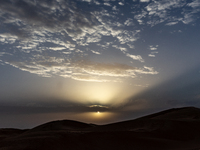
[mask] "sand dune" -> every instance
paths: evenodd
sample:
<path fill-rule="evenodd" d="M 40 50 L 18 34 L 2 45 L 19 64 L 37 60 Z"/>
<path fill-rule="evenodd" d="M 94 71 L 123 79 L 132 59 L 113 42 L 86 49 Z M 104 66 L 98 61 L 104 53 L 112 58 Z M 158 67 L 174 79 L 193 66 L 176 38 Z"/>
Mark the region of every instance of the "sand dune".
<path fill-rule="evenodd" d="M 104 125 L 95 125 L 69 120 L 54 121 L 41 125 L 29 130 L 9 129 L 0 129 L 0 150 L 85 150 L 108 150 L 112 149 L 119 150 L 123 149 L 130 150 L 200 150 L 200 109 L 192 107 L 182 108 L 172 109 L 153 114 L 133 120 Z"/>

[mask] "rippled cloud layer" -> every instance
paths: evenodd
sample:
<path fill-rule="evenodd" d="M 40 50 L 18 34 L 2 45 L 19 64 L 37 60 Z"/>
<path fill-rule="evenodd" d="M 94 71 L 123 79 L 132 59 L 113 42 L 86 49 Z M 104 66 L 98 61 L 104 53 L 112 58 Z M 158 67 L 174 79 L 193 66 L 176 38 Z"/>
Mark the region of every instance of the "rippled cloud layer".
<path fill-rule="evenodd" d="M 145 0 L 135 1 L 137 0 L 129 1 L 107 0 L 102 1 L 96 0 L 77 0 L 73 1 L 67 0 L 43 0 L 39 1 L 35 0 L 2 0 L 0 3 L 0 43 L 1 47 L 0 52 L 0 63 L 3 65 L 8 64 L 25 71 L 45 77 L 60 76 L 82 81 L 109 82 L 120 82 L 125 78 L 136 78 L 139 74 L 154 75 L 159 73 L 156 69 L 145 61 L 146 56 L 153 58 L 157 57 L 159 45 L 147 45 L 148 53 L 135 48 L 135 44 L 138 40 L 142 39 L 142 35 L 145 29 L 161 24 L 168 26 L 172 26 L 180 23 L 185 24 L 190 24 L 197 20 L 200 10 L 200 2 L 196 0 L 188 2 L 181 0 L 165 0 L 157 1 Z M 92 57 L 103 58 L 109 51 L 111 56 L 116 52 L 120 54 L 123 59 L 127 62 L 114 60 L 102 61 L 91 59 L 86 59 Z"/>

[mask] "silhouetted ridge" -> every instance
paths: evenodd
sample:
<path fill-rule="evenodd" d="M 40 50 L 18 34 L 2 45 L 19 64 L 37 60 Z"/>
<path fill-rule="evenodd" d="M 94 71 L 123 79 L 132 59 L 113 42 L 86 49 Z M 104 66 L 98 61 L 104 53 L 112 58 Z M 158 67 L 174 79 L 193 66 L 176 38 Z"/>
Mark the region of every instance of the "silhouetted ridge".
<path fill-rule="evenodd" d="M 78 130 L 86 128 L 89 128 L 93 126 L 93 125 L 88 124 L 81 122 L 70 120 L 57 120 L 59 121 L 54 121 L 43 124 L 32 129 L 33 130 L 37 130 L 37 131 L 39 130 L 43 131 L 50 130 Z"/>
<path fill-rule="evenodd" d="M 174 108 L 167 110 L 156 113 L 139 118 L 140 119 L 163 119 L 180 120 L 185 119 L 189 120 L 196 119 L 200 119 L 200 110 L 199 108 L 191 107 L 184 107 L 182 108 Z"/>
<path fill-rule="evenodd" d="M 125 131 L 129 130 L 130 131 L 143 132 L 162 131 L 175 130 L 175 129 L 183 131 L 184 130 L 188 128 L 187 127 L 188 121 L 200 122 L 200 110 L 199 108 L 191 107 L 184 107 L 182 108 L 175 108 L 163 111 L 132 120 L 128 120 L 126 121 L 120 122 L 104 125 L 99 127 L 98 130 L 103 131 L 101 130 L 108 131 Z M 194 127 L 196 130 L 198 127 L 198 125 L 194 125 L 191 127 Z M 184 123 L 182 126 L 182 122 L 184 121 Z M 191 129 L 188 129 L 189 130 L 191 131 Z M 198 129 L 199 131 L 200 129 L 200 128 Z M 181 128 L 178 127 L 180 126 Z"/>
<path fill-rule="evenodd" d="M 16 129 L 10 128 L 3 128 L 5 129 L 0 129 L 0 140 L 2 140 L 6 138 L 15 136 L 23 133 L 29 130 Z"/>
<path fill-rule="evenodd" d="M 192 107 L 186 107 L 184 108 L 175 108 L 167 110 L 136 119 L 132 120 L 104 125 L 100 125 L 88 124 L 76 121 L 68 120 L 55 121 L 49 122 L 26 131 L 11 129 L 0 129 L 0 150 L 69 150 L 107 150 L 113 149 L 118 150 L 157 150 L 200 150 L 200 109 Z"/>

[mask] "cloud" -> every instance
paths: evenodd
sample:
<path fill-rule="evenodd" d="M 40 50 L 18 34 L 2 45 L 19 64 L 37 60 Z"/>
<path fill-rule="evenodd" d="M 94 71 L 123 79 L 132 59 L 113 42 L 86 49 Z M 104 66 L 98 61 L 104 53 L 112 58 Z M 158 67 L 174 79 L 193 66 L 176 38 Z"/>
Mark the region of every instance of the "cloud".
<path fill-rule="evenodd" d="M 115 80 L 113 80 L 101 79 L 100 77 L 96 77 L 85 74 L 87 75 L 82 74 L 84 75 L 82 75 L 78 74 L 77 76 L 76 74 L 71 77 L 71 78 L 75 80 L 81 81 L 94 82 L 115 82 Z"/>
<path fill-rule="evenodd" d="M 125 3 L 119 2 L 118 4 L 123 6 L 124 4 Z"/>
<path fill-rule="evenodd" d="M 4 33 L 0 34 L 0 40 L 4 46 L 4 44 L 11 44 L 15 43 L 16 39 L 17 41 L 17 37 L 18 36 L 7 33 Z"/>
<path fill-rule="evenodd" d="M 92 2 L 92 0 L 81 0 L 87 2 Z"/>
<path fill-rule="evenodd" d="M 49 38 L 55 35 L 64 37 L 62 38 L 58 38 L 59 41 L 63 41 L 63 39 L 68 39 L 74 42 L 79 45 L 87 46 L 91 43 L 95 43 L 101 41 L 104 36 L 110 36 L 118 39 L 121 44 L 135 41 L 138 39 L 137 35 L 139 30 L 133 31 L 129 31 L 124 29 L 123 24 L 119 21 L 115 20 L 116 16 L 115 14 L 110 14 L 107 10 L 103 8 L 102 11 L 93 11 L 89 9 L 84 9 L 79 7 L 78 3 L 82 3 L 84 2 L 60 1 L 53 0 L 48 3 L 44 0 L 40 1 L 40 3 L 36 1 L 16 1 L 12 2 L 11 0 L 5 1 L 5 0 L 0 2 L 1 17 L 1 21 L 5 23 L 6 32 L 17 37 L 21 39 L 30 41 L 32 39 L 39 41 L 45 41 L 45 38 Z M 124 23 L 128 26 L 133 25 L 130 18 Z M 86 2 L 91 2 L 90 0 Z M 6 15 L 8 17 L 3 17 Z"/>
<path fill-rule="evenodd" d="M 199 0 L 194 0 L 194 1 L 186 5 L 193 7 L 194 8 L 200 7 L 200 3 Z"/>
<path fill-rule="evenodd" d="M 139 60 L 140 62 L 144 62 L 144 61 L 140 55 L 134 55 L 128 54 L 126 55 L 134 60 Z"/>
<path fill-rule="evenodd" d="M 140 2 L 149 2 L 151 0 L 140 0 Z"/>
<path fill-rule="evenodd" d="M 139 55 L 133 55 L 128 52 L 127 48 L 115 45 L 112 45 L 112 47 L 113 47 L 120 50 L 122 52 L 128 57 L 132 58 L 133 60 L 137 60 L 141 62 L 144 62 L 144 59 Z M 132 48 L 134 47 L 127 45 Z"/>
<path fill-rule="evenodd" d="M 155 55 L 154 54 L 150 54 L 147 56 L 151 57 L 155 57 Z"/>
<path fill-rule="evenodd" d="M 198 13 L 200 12 L 200 8 L 199 10 L 200 5 L 198 0 L 194 0 L 194 1 L 188 3 L 188 2 L 180 0 L 163 0 L 161 1 L 153 1 L 146 6 L 146 9 L 148 13 L 149 18 L 151 18 L 147 23 L 152 26 L 156 25 L 163 22 L 167 22 L 166 25 L 174 25 L 178 23 L 179 22 L 183 22 L 184 24 L 188 24 L 192 22 L 197 19 Z M 172 12 L 176 10 L 179 9 L 175 15 L 174 13 Z M 157 19 L 155 18 L 158 17 Z"/>
<path fill-rule="evenodd" d="M 153 46 L 155 45 L 150 45 L 149 48 L 151 50 L 157 50 L 158 46 L 158 45 Z"/>
<path fill-rule="evenodd" d="M 98 105 L 92 105 L 88 107 L 92 108 L 108 108 L 108 106 Z"/>
<path fill-rule="evenodd" d="M 8 113 L 8 112 L 12 114 L 12 113 L 19 114 L 30 114 L 47 113 L 66 112 L 76 113 L 79 112 L 89 112 L 102 111 L 100 112 L 111 111 L 115 109 L 109 106 L 103 105 L 90 104 L 92 105 L 82 104 L 77 104 L 76 102 L 72 102 L 66 101 L 64 102 L 60 100 L 56 100 L 57 103 L 56 104 L 50 101 L 48 101 L 48 103 L 44 101 L 45 98 L 44 97 L 41 101 L 29 102 L 22 104 L 15 105 L 11 104 L 8 102 L 2 105 L 1 103 L 0 108 L 0 112 L 1 114 Z"/>
<path fill-rule="evenodd" d="M 68 1 L 48 1 L 48 2 L 43 0 L 39 2 L 27 1 L 17 1 L 4 0 L 0 2 L 0 8 L 3 13 L 9 15 L 9 17 L 7 18 L 3 18 L 5 23 L 6 22 L 10 22 L 8 21 L 14 18 L 12 17 L 19 19 L 20 23 L 27 26 L 31 26 L 33 30 L 39 30 L 45 28 L 45 30 L 47 30 L 51 32 L 58 31 L 65 29 L 66 33 L 67 33 L 71 35 L 76 34 L 80 34 L 82 33 L 84 29 L 91 28 L 94 26 L 95 22 L 94 16 L 90 13 L 86 13 L 77 8 L 76 4 L 72 2 Z M 30 30 L 26 28 L 22 28 L 18 25 L 15 26 L 11 27 L 10 28 L 10 33 L 17 36 L 21 37 L 25 36 L 23 34 L 27 32 L 30 32 Z M 57 10 L 60 14 L 61 15 L 57 16 L 54 15 Z"/>
<path fill-rule="evenodd" d="M 155 54 L 159 53 L 156 51 L 152 51 L 154 52 L 150 52 L 152 53 L 147 56 L 151 57 L 155 57 Z"/>
<path fill-rule="evenodd" d="M 121 82 L 125 78 L 133 78 L 137 77 L 137 74 L 158 74 L 153 68 L 144 66 L 143 68 L 138 68 L 124 64 L 116 63 L 102 63 L 94 62 L 86 60 L 72 61 L 69 60 L 67 61 L 61 58 L 51 57 L 37 56 L 35 57 L 35 61 L 23 62 L 17 62 L 11 61 L 6 63 L 23 71 L 27 71 L 34 74 L 37 74 L 44 77 L 59 76 L 61 76 L 67 78 L 71 78 L 75 80 L 83 81 L 100 82 Z"/>
<path fill-rule="evenodd" d="M 146 18 L 149 10 L 155 7 L 149 5 L 138 14 L 137 13 L 128 15 L 123 15 L 122 7 L 116 7 L 125 2 L 118 3 L 119 5 L 115 6 L 115 1 L 105 1 L 102 3 L 96 0 L 87 0 L 81 1 L 77 0 L 73 1 L 54 0 L 48 1 L 44 0 L 38 1 L 31 0 L 29 1 L 23 0 L 19 1 L 3 0 L 0 3 L 0 20 L 2 23 L 2 28 L 0 36 L 0 44 L 4 46 L 1 50 L 1 60 L 3 64 L 8 64 L 21 70 L 25 71 L 45 77 L 60 76 L 77 80 L 103 82 L 121 82 L 123 78 L 136 78 L 138 73 L 148 74 L 147 69 L 143 67 L 139 68 L 130 63 L 113 62 L 107 63 L 88 61 L 83 60 L 92 53 L 97 55 L 94 57 L 102 57 L 101 55 L 110 50 L 111 45 L 116 45 L 115 48 L 122 52 L 122 58 L 126 57 L 126 58 L 144 63 L 143 55 L 137 54 L 134 53 L 135 43 L 140 37 L 141 28 L 137 25 L 137 21 Z M 4 54 L 8 49 L 10 56 Z M 115 8 L 115 11 L 110 11 L 110 7 Z M 196 6 L 197 5 L 192 3 L 190 7 Z M 104 4 L 110 6 L 105 8 Z M 149 74 L 152 74 L 150 70 L 149 69 Z M 94 5 L 96 9 L 92 9 Z"/>
<path fill-rule="evenodd" d="M 111 4 L 107 2 L 105 2 L 104 5 L 107 6 L 111 6 Z"/>
<path fill-rule="evenodd" d="M 142 74 L 150 74 L 154 75 L 160 73 L 156 71 L 155 71 L 153 67 L 150 67 L 144 66 L 144 69 L 140 69 L 136 70 L 137 73 Z"/>
<path fill-rule="evenodd" d="M 170 22 L 165 25 L 171 26 L 174 25 L 178 23 L 178 21 L 174 22 Z"/>
<path fill-rule="evenodd" d="M 12 55 L 12 54 L 5 52 L 0 52 L 0 56 L 7 55 Z"/>
<path fill-rule="evenodd" d="M 100 55 L 100 53 L 96 51 L 91 50 L 91 52 L 95 54 Z"/>
<path fill-rule="evenodd" d="M 133 20 L 134 19 L 128 18 L 125 22 L 124 24 L 127 26 L 133 26 L 134 25 Z"/>
<path fill-rule="evenodd" d="M 100 63 L 83 60 L 81 61 L 77 61 L 72 63 L 73 71 L 73 77 L 74 79 L 85 80 L 96 80 L 100 79 L 104 82 L 108 82 L 110 80 L 104 80 L 106 76 L 107 77 L 115 77 L 119 78 L 123 77 L 130 78 L 135 78 L 137 75 L 137 73 L 142 74 L 158 74 L 158 72 L 156 71 L 154 71 L 153 67 L 148 67 L 144 66 L 144 68 L 138 68 L 130 66 L 129 65 L 116 63 L 112 64 L 104 63 Z M 115 82 L 120 81 L 115 78 L 114 79 L 113 81 Z M 103 80 L 101 79 L 103 76 Z M 75 72 L 76 70 L 76 74 Z M 97 78 L 94 78 L 95 77 Z"/>
<path fill-rule="evenodd" d="M 64 47 L 50 47 L 49 49 L 56 51 L 67 49 Z"/>
<path fill-rule="evenodd" d="M 151 50 L 151 54 L 147 55 L 150 57 L 155 57 L 155 54 L 159 53 L 156 51 L 158 49 L 159 45 L 150 45 L 149 48 Z"/>
<path fill-rule="evenodd" d="M 128 77 L 135 76 L 134 71 L 138 68 L 133 67 L 123 64 L 116 63 L 112 64 L 104 63 L 98 63 L 84 60 L 82 61 L 77 61 L 73 63 L 72 62 L 72 67 L 73 65 L 74 69 L 77 69 L 77 71 L 85 73 L 92 75 L 103 76 L 120 77 Z"/>

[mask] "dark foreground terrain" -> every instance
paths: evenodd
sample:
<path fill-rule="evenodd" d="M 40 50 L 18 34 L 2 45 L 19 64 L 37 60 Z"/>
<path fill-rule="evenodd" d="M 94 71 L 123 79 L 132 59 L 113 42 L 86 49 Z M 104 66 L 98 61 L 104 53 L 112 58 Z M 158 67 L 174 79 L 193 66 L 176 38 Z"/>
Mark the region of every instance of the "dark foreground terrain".
<path fill-rule="evenodd" d="M 172 109 L 146 116 L 138 119 L 122 122 L 99 126 L 99 125 L 88 124 L 75 121 L 66 120 L 50 122 L 28 130 L 10 129 L 0 129 L 0 150 L 113 150 L 111 149 L 118 150 L 200 150 L 200 109 L 192 107 L 187 107 L 183 108 Z"/>

